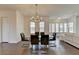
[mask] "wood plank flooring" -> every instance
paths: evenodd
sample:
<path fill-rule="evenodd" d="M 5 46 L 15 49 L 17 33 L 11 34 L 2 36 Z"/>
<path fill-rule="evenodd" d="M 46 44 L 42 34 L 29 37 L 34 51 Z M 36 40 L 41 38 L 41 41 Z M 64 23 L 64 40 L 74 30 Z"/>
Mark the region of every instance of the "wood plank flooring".
<path fill-rule="evenodd" d="M 79 55 L 79 49 L 76 48 L 62 41 L 58 41 L 56 45 L 56 47 L 50 47 L 49 45 L 49 48 L 45 48 L 43 45 L 44 48 L 38 49 L 32 49 L 27 46 L 22 46 L 22 43 L 20 42 L 16 44 L 12 43 L 0 43 L 0 55 Z M 37 45 L 36 48 L 38 47 Z M 35 47 L 34 46 L 34 48 L 35 48 Z"/>

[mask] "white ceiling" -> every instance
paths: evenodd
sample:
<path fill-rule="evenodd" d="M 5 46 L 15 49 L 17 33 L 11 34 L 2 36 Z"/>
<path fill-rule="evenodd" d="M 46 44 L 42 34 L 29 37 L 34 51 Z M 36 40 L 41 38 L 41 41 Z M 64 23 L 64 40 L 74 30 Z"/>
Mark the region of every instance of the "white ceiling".
<path fill-rule="evenodd" d="M 60 17 L 65 17 L 70 16 L 76 14 L 78 14 L 79 12 L 79 5 L 77 4 L 38 4 L 38 10 L 39 10 L 38 14 L 41 16 L 49 16 L 53 18 Z M 5 9 L 10 10 L 17 10 L 21 11 L 22 14 L 28 16 L 33 16 L 35 13 L 35 5 L 33 4 L 1 4 L 0 7 L 0 9 L 4 9 L 7 10 Z"/>

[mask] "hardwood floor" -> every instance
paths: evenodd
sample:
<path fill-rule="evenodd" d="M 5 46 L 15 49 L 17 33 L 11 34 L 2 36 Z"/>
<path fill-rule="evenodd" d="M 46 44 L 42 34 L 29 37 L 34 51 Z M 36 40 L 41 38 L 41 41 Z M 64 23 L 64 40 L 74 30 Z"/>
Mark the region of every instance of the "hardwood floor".
<path fill-rule="evenodd" d="M 50 47 L 49 45 L 49 48 L 46 48 L 43 46 L 41 46 L 45 48 L 38 49 L 32 49 L 27 46 L 23 46 L 22 47 L 21 42 L 17 43 L 18 44 L 8 43 L 1 43 L 0 46 L 0 55 L 79 55 L 79 49 L 76 48 L 62 41 L 58 41 L 56 45 L 58 46 L 54 47 Z M 39 47 L 37 46 L 33 47 L 35 48 Z"/>

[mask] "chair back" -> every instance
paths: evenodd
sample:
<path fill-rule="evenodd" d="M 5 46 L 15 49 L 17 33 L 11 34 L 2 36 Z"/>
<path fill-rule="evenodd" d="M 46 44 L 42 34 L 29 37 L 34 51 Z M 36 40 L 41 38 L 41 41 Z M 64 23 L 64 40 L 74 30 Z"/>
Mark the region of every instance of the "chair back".
<path fill-rule="evenodd" d="M 42 35 L 45 35 L 44 32 L 39 33 Z"/>
<path fill-rule="evenodd" d="M 56 36 L 56 33 L 53 33 L 53 36 Z"/>
<path fill-rule="evenodd" d="M 35 32 L 35 35 L 39 35 L 39 32 Z"/>
<path fill-rule="evenodd" d="M 38 35 L 31 35 L 31 44 L 34 45 L 38 45 L 39 43 L 39 39 Z"/>
<path fill-rule="evenodd" d="M 41 45 L 48 45 L 49 43 L 49 35 L 41 35 Z"/>
<path fill-rule="evenodd" d="M 56 40 L 56 33 L 53 33 L 53 39 L 51 40 Z"/>
<path fill-rule="evenodd" d="M 24 33 L 20 33 L 21 39 L 21 41 L 25 41 L 25 37 Z"/>

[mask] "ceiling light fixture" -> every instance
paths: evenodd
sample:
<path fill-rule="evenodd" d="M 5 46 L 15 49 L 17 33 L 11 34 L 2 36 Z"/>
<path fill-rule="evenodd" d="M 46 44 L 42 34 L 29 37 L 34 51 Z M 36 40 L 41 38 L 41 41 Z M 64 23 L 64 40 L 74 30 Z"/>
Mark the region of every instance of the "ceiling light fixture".
<path fill-rule="evenodd" d="M 41 18 L 38 14 L 38 4 L 35 4 L 35 9 L 36 7 L 35 11 L 35 15 L 31 17 L 33 18 L 30 18 L 34 21 L 41 21 Z"/>

